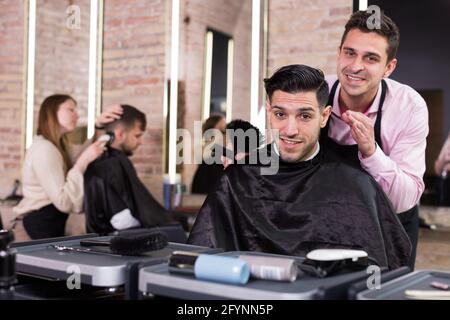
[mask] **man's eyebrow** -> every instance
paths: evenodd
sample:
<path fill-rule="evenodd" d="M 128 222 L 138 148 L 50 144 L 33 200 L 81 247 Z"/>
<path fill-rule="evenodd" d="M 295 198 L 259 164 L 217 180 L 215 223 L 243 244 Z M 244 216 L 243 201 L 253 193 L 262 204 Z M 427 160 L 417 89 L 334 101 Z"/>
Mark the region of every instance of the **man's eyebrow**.
<path fill-rule="evenodd" d="M 365 52 L 364 55 L 367 56 L 375 56 L 379 58 L 381 58 L 381 57 L 378 53 L 374 52 L 372 52 L 368 51 L 370 52 Z M 356 50 L 350 47 L 343 47 L 343 50 L 351 51 L 352 52 L 356 52 Z"/>
<path fill-rule="evenodd" d="M 301 107 L 297 109 L 296 108 L 296 112 L 313 112 L 315 111 L 314 108 L 310 107 Z M 281 109 L 279 110 L 283 111 L 287 110 L 283 107 L 275 105 L 276 106 L 272 106 L 272 109 L 276 108 L 277 109 Z"/>
<path fill-rule="evenodd" d="M 368 52 L 364 55 L 367 56 L 373 56 L 378 58 L 381 59 L 381 56 L 379 54 L 372 52 Z"/>
<path fill-rule="evenodd" d="M 299 112 L 315 112 L 315 109 L 311 107 L 302 107 L 296 110 Z"/>
<path fill-rule="evenodd" d="M 342 50 L 350 51 L 355 52 L 356 50 L 350 47 L 343 47 Z"/>

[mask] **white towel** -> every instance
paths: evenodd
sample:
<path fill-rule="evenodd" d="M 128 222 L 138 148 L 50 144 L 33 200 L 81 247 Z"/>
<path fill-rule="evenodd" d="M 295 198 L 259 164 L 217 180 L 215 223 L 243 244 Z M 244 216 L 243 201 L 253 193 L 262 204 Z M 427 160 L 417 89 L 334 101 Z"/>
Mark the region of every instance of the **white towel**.
<path fill-rule="evenodd" d="M 113 227 L 117 230 L 122 230 L 140 226 L 140 222 L 132 216 L 131 211 L 127 208 L 117 213 L 111 218 L 110 222 Z"/>

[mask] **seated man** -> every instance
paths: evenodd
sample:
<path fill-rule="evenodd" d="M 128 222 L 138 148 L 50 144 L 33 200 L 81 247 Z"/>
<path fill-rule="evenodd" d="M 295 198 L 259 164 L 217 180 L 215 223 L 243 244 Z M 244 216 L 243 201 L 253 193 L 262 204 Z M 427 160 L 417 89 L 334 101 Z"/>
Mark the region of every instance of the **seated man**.
<path fill-rule="evenodd" d="M 328 97 L 328 86 L 321 71 L 307 66 L 294 65 L 281 68 L 265 83 L 268 99 L 266 106 L 269 126 L 279 134 L 279 138 L 273 137 L 274 142 L 266 147 L 265 152 L 279 154 L 279 165 L 277 174 L 264 175 L 262 169 L 265 165 L 260 163 L 254 164 L 230 165 L 215 188 L 208 196 L 199 213 L 188 240 L 191 244 L 223 248 L 228 251 L 257 251 L 297 256 L 304 256 L 311 250 L 323 248 L 363 249 L 382 266 L 393 269 L 406 264 L 410 254 L 411 246 L 407 235 L 394 212 L 388 199 L 376 182 L 367 173 L 346 164 L 319 146 L 319 134 L 329 118 L 331 107 L 326 105 Z"/>
<path fill-rule="evenodd" d="M 84 175 L 86 225 L 87 231 L 102 234 L 106 234 L 114 231 L 138 227 L 150 227 L 169 223 L 169 212 L 162 205 L 158 203 L 140 180 L 132 163 L 128 158 L 141 145 L 141 141 L 146 125 L 146 118 L 144 113 L 129 105 L 122 105 L 123 111 L 122 117 L 106 126 L 105 131 L 114 134 L 114 140 L 104 155 L 90 164 Z"/>

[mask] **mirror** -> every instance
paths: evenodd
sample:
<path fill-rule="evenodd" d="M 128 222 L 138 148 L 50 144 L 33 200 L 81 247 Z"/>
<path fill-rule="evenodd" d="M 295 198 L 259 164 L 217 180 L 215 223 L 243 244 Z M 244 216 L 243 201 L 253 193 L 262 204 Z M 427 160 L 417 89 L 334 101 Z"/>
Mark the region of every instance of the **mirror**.
<path fill-rule="evenodd" d="M 240 1 L 214 1 L 193 0 L 181 2 L 180 15 L 179 74 L 178 99 L 178 114 L 177 127 L 186 129 L 191 135 L 192 141 L 190 150 L 183 150 L 183 152 L 191 152 L 193 161 L 177 167 L 177 173 L 181 175 L 181 180 L 189 193 L 195 172 L 201 160 L 196 156 L 202 148 L 202 138 L 194 135 L 194 125 L 197 125 L 197 132 L 201 130 L 201 123 L 213 114 L 221 114 L 226 117 L 227 122 L 238 118 L 250 121 L 251 116 L 252 74 L 252 55 L 257 61 L 257 82 L 256 103 L 261 105 L 262 98 L 261 94 L 263 73 L 265 69 L 265 53 L 266 44 L 265 37 L 264 18 L 267 13 L 267 1 L 244 0 Z M 257 52 L 260 56 L 255 58 L 252 52 L 252 25 L 255 5 L 257 5 L 258 19 L 255 19 L 259 36 L 258 48 Z M 168 140 L 167 136 L 165 140 L 166 159 Z M 167 166 L 165 171 L 169 172 Z"/>
<path fill-rule="evenodd" d="M 102 48 L 103 0 L 64 0 L 58 1 L 42 0 L 30 1 L 26 2 L 25 11 L 27 18 L 24 26 L 27 51 L 25 58 L 26 64 L 26 88 L 24 132 L 26 149 L 31 146 L 33 138 L 37 130 L 39 109 L 44 99 L 48 96 L 59 93 L 71 95 L 77 102 L 77 111 L 79 118 L 77 124 L 77 129 L 68 136 L 70 143 L 81 144 L 93 133 L 95 117 L 100 105 L 100 91 L 96 88 L 101 79 L 101 55 L 97 54 Z M 85 233 L 84 215 L 70 215 L 66 227 L 66 235 Z"/>
<path fill-rule="evenodd" d="M 204 121 L 212 114 L 220 114 L 226 117 L 231 117 L 230 112 L 231 114 L 233 71 L 234 42 L 231 36 L 209 28 L 206 33 L 205 64 L 205 72 L 203 82 L 203 113 L 202 120 Z"/>
<path fill-rule="evenodd" d="M 96 84 L 101 68 L 97 68 L 98 64 L 97 48 L 101 35 L 97 40 L 98 30 L 97 21 L 101 20 L 103 1 L 78 0 L 50 1 L 46 0 L 36 0 L 34 8 L 30 7 L 30 14 L 35 13 L 35 25 L 29 26 L 33 29 L 35 50 L 27 59 L 34 59 L 34 72 L 33 86 L 29 86 L 29 90 L 33 90 L 33 108 L 32 125 L 28 124 L 26 129 L 33 132 L 27 132 L 27 148 L 31 143 L 30 135 L 36 134 L 39 109 L 45 97 L 57 93 L 69 94 L 77 101 L 78 123 L 78 129 L 70 135 L 71 142 L 80 143 L 85 140 L 88 134 L 87 130 L 88 122 L 94 118 L 100 102 L 96 93 Z M 29 91 L 28 96 L 31 101 L 31 95 Z M 33 71 L 29 70 L 29 76 Z M 27 107 L 30 108 L 30 100 Z M 27 113 L 32 114 L 29 109 Z"/>

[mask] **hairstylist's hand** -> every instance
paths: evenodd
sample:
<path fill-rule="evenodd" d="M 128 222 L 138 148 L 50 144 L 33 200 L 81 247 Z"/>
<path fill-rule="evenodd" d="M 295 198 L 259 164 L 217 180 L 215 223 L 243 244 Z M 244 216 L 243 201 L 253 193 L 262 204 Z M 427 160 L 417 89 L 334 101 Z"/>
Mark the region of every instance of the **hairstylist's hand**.
<path fill-rule="evenodd" d="M 359 150 L 364 158 L 369 157 L 375 153 L 376 149 L 376 144 L 375 139 L 374 128 L 371 119 L 364 115 L 363 113 L 348 110 L 342 114 L 342 119 L 350 126 L 351 130 L 351 134 L 353 138 L 356 142 Z"/>
<path fill-rule="evenodd" d="M 87 147 L 81 154 L 77 160 L 75 164 L 83 173 L 85 172 L 88 165 L 93 161 L 103 154 L 106 149 L 104 141 L 96 141 Z"/>
<path fill-rule="evenodd" d="M 116 120 L 121 118 L 123 111 L 122 107 L 120 104 L 117 104 L 106 107 L 105 109 L 97 118 L 95 124 L 96 128 L 103 128 L 108 124 Z"/>

